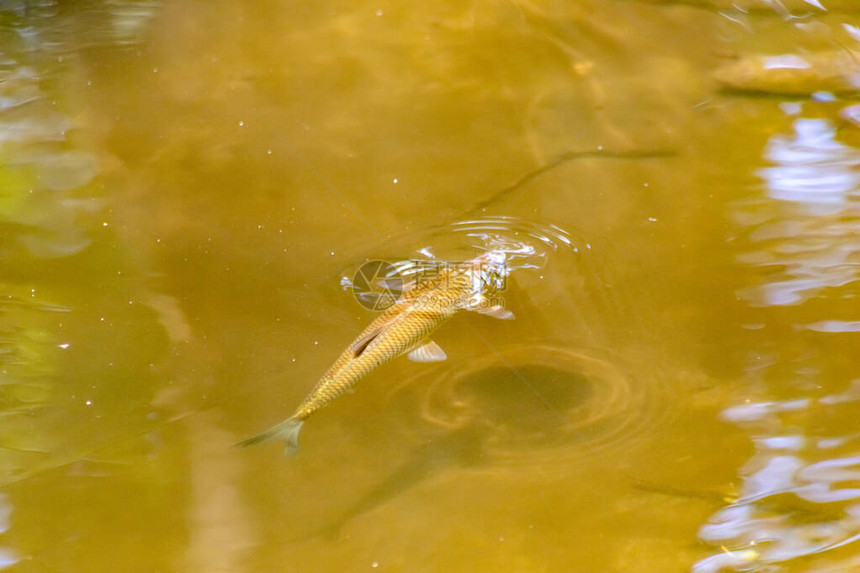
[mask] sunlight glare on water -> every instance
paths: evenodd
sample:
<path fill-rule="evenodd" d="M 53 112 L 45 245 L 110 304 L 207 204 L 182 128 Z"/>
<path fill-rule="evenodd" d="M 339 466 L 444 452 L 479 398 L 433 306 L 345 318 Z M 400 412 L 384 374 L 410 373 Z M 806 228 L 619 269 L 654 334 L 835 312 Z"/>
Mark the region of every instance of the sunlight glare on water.
<path fill-rule="evenodd" d="M 700 561 L 694 570 L 705 572 L 783 566 L 790 570 L 808 570 L 798 560 L 805 559 L 818 571 L 846 571 L 860 566 L 860 558 L 852 547 L 860 537 L 859 488 L 857 426 L 848 419 L 854 419 L 860 382 L 850 370 L 840 371 L 840 336 L 856 336 L 850 325 L 857 320 L 858 248 L 858 200 L 860 151 L 837 140 L 836 129 L 828 119 L 793 117 L 790 134 L 773 134 L 762 154 L 768 165 L 757 172 L 764 184 L 763 195 L 737 205 L 738 220 L 759 220 L 748 229 L 749 250 L 738 257 L 743 263 L 766 271 L 760 283 L 738 291 L 753 307 L 783 308 L 784 318 L 775 322 L 772 312 L 760 314 L 764 328 L 773 328 L 786 319 L 796 342 L 773 348 L 768 345 L 752 353 L 770 355 L 763 364 L 758 355 L 748 367 L 750 375 L 768 386 L 756 388 L 763 396 L 723 410 L 723 418 L 748 431 L 757 452 L 741 469 L 743 484 L 737 501 L 717 512 L 699 532 L 702 539 L 727 550 Z M 790 111 L 790 116 L 802 113 L 802 106 Z M 803 350 L 793 355 L 791 347 Z"/>

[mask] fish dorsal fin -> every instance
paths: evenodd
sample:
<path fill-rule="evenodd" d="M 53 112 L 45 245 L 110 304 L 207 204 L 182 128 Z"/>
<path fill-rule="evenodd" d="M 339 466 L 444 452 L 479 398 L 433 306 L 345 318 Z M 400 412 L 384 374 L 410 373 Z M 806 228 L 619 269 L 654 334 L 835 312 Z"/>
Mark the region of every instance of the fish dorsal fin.
<path fill-rule="evenodd" d="M 373 340 L 377 338 L 383 331 L 386 325 L 382 325 L 355 340 L 351 345 L 355 358 L 359 357 L 367 348 Z"/>
<path fill-rule="evenodd" d="M 514 313 L 507 309 L 499 305 L 487 307 L 480 306 L 476 310 L 476 312 L 499 319 L 508 320 L 516 319 Z"/>
<path fill-rule="evenodd" d="M 408 358 L 413 361 L 418 362 L 435 362 L 447 360 L 447 356 L 442 348 L 432 341 L 427 341 L 422 345 L 412 350 L 408 354 Z"/>
<path fill-rule="evenodd" d="M 407 309 L 386 319 L 372 329 L 358 337 L 350 346 L 356 358 L 360 356 L 375 339 L 395 324 L 403 320 L 409 314 Z"/>

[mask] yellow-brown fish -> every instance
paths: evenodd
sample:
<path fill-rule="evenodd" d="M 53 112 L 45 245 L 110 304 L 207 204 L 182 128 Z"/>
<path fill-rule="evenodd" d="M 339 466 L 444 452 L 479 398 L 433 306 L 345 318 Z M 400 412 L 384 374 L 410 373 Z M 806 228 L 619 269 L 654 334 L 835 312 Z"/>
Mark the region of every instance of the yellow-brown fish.
<path fill-rule="evenodd" d="M 306 418 L 352 388 L 375 368 L 405 353 L 414 361 L 425 362 L 445 360 L 446 354 L 437 344 L 428 339 L 429 335 L 461 309 L 472 310 L 500 318 L 511 319 L 514 315 L 488 298 L 498 291 L 507 273 L 504 252 L 490 251 L 469 262 L 443 266 L 438 274 L 405 290 L 400 299 L 372 322 L 341 354 L 299 406 L 291 417 L 265 431 L 242 442 L 239 446 L 247 446 L 279 438 L 287 441 L 286 453 L 296 451 L 299 430 Z"/>

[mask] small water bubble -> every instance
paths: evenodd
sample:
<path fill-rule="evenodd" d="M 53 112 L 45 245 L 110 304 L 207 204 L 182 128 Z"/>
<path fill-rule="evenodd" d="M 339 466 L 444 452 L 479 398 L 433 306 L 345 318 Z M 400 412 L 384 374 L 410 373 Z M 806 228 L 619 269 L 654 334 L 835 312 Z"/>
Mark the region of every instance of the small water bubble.
<path fill-rule="evenodd" d="M 244 125 L 244 122 L 243 121 L 239 121 L 238 125 L 241 127 L 245 126 Z"/>
<path fill-rule="evenodd" d="M 394 184 L 397 184 L 398 183 L 398 179 L 396 178 L 394 178 L 393 181 Z"/>
<path fill-rule="evenodd" d="M 380 9 L 376 11 L 376 15 L 381 17 L 383 15 L 383 11 L 384 10 Z"/>
<path fill-rule="evenodd" d="M 85 403 L 85 405 L 90 406 L 92 405 L 92 401 L 90 400 L 86 400 Z"/>
<path fill-rule="evenodd" d="M 650 217 L 647 219 L 651 222 L 657 222 L 658 220 L 658 219 L 654 217 Z"/>
<path fill-rule="evenodd" d="M 68 343 L 65 343 L 57 345 L 58 348 L 64 349 L 68 349 L 70 346 L 70 344 Z"/>

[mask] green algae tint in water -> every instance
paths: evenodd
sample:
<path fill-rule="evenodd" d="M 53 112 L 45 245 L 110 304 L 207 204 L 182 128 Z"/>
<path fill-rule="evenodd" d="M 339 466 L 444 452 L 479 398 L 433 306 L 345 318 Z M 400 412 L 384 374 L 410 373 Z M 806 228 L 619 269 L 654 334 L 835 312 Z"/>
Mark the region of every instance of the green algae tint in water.
<path fill-rule="evenodd" d="M 860 17 L 849 2 L 763 2 L 532 2 L 480 0 L 432 4 L 132 2 L 6 3 L 0 9 L 0 448 L 0 567 L 13 571 L 698 571 L 847 571 L 857 567 L 857 352 L 858 137 L 845 94 L 820 93 L 833 84 L 784 69 L 775 85 L 749 64 L 791 54 L 810 62 L 856 47 Z M 235 449 L 232 444 L 287 416 L 339 353 L 374 317 L 339 282 L 368 260 L 464 259 L 475 242 L 457 221 L 480 222 L 474 233 L 504 232 L 507 241 L 542 245 L 531 231 L 556 225 L 573 239 L 511 273 L 503 296 L 514 322 L 462 312 L 434 336 L 449 360 L 431 365 L 398 359 L 373 373 L 304 427 L 300 454 L 286 459 L 278 448 Z M 493 229 L 489 221 L 528 221 L 528 226 Z"/>

